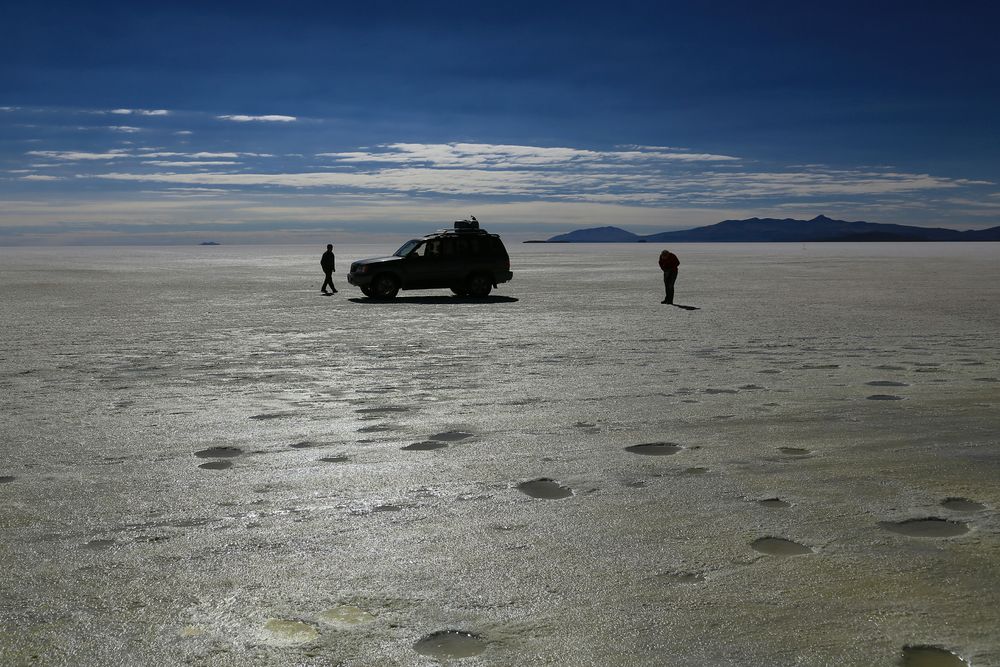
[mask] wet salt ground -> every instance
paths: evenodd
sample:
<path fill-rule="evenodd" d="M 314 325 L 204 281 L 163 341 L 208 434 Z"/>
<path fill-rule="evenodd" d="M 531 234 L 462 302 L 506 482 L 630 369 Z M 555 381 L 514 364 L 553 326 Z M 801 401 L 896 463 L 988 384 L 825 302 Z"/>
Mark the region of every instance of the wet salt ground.
<path fill-rule="evenodd" d="M 311 249 L 222 247 L 148 250 L 0 250 L 4 333 L 0 346 L 0 501 L 2 505 L 0 663 L 96 664 L 120 661 L 207 664 L 432 664 L 438 658 L 472 664 L 904 664 L 953 652 L 977 664 L 999 664 L 1000 559 L 997 432 L 1000 370 L 998 248 L 919 244 L 894 251 L 876 246 L 684 246 L 677 301 L 702 307 L 692 312 L 661 306 L 654 252 L 644 247 L 512 246 L 515 280 L 498 291 L 507 299 L 478 304 L 406 292 L 396 304 L 373 304 L 344 284 L 338 297 L 320 299 Z M 342 263 L 381 251 L 342 248 Z"/>

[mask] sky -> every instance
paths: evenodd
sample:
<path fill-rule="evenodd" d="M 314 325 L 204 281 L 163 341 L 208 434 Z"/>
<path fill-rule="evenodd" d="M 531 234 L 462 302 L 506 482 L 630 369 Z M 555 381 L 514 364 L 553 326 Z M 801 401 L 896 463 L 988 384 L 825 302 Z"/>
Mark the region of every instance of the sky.
<path fill-rule="evenodd" d="M 433 2 L 303 2 L 37 2 L 0 4 L 0 245 L 228 242 L 306 242 L 377 239 L 430 231 L 473 214 L 489 229 L 521 238 L 542 238 L 577 228 L 614 225 L 645 234 L 751 217 L 833 218 L 970 229 L 1000 226 L 1000 7 L 986 2 L 635 2 Z"/>

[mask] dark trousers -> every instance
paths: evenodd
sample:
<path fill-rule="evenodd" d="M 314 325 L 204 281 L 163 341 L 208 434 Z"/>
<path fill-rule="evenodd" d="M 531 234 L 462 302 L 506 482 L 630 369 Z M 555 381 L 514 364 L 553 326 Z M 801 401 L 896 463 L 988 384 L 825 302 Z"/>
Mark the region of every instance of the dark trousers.
<path fill-rule="evenodd" d="M 328 284 L 332 292 L 336 292 L 337 291 L 332 281 L 332 276 L 333 270 L 329 271 L 324 271 L 325 275 L 325 280 L 320 290 L 325 291 Z"/>
<path fill-rule="evenodd" d="M 672 304 L 674 299 L 674 286 L 678 273 L 677 269 L 663 271 L 663 276 L 665 291 L 665 302 Z"/>

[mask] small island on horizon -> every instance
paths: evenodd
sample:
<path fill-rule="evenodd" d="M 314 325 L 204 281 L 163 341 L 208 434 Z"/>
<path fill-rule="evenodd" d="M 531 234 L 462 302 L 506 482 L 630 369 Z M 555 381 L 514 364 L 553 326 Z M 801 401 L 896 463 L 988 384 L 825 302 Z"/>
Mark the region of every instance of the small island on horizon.
<path fill-rule="evenodd" d="M 221 243 L 214 241 L 204 241 L 199 243 L 199 245 L 204 246 L 216 246 L 221 245 Z"/>
<path fill-rule="evenodd" d="M 545 240 L 529 240 L 524 243 L 633 243 L 656 242 L 914 242 L 1000 242 L 1000 226 L 979 230 L 960 231 L 951 229 L 892 224 L 836 220 L 820 215 L 810 220 L 758 218 L 723 221 L 715 224 L 686 230 L 640 235 L 612 226 L 582 229 L 554 236 Z"/>

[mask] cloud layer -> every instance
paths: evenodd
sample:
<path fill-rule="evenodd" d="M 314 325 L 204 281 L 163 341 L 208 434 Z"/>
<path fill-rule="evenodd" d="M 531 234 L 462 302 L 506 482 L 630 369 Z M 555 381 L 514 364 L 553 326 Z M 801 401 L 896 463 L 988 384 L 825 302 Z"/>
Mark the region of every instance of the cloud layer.
<path fill-rule="evenodd" d="M 852 219 L 950 225 L 941 212 L 953 217 L 958 212 L 973 225 L 984 226 L 1000 212 L 1000 193 L 993 182 L 886 167 L 837 167 L 821 164 L 775 164 L 744 155 L 669 146 L 637 145 L 594 147 L 475 142 L 427 142 L 395 141 L 365 146 L 346 144 L 323 134 L 324 122 L 296 123 L 297 117 L 284 115 L 247 116 L 123 108 L 104 111 L 81 111 L 36 138 L 28 135 L 44 123 L 25 123 L 21 151 L 0 157 L 0 227 L 65 223 L 100 225 L 127 219 L 143 226 L 206 222 L 231 225 L 338 219 L 361 221 L 429 218 L 451 209 L 487 211 L 511 220 L 582 226 L 631 223 L 664 229 L 666 219 L 679 227 L 718 221 L 713 216 L 742 217 L 783 213 L 811 217 L 819 212 Z M 54 111 L 9 107 L 5 111 L 30 121 L 58 115 Z M 94 124 L 93 118 L 110 114 L 128 118 L 129 125 Z"/>

